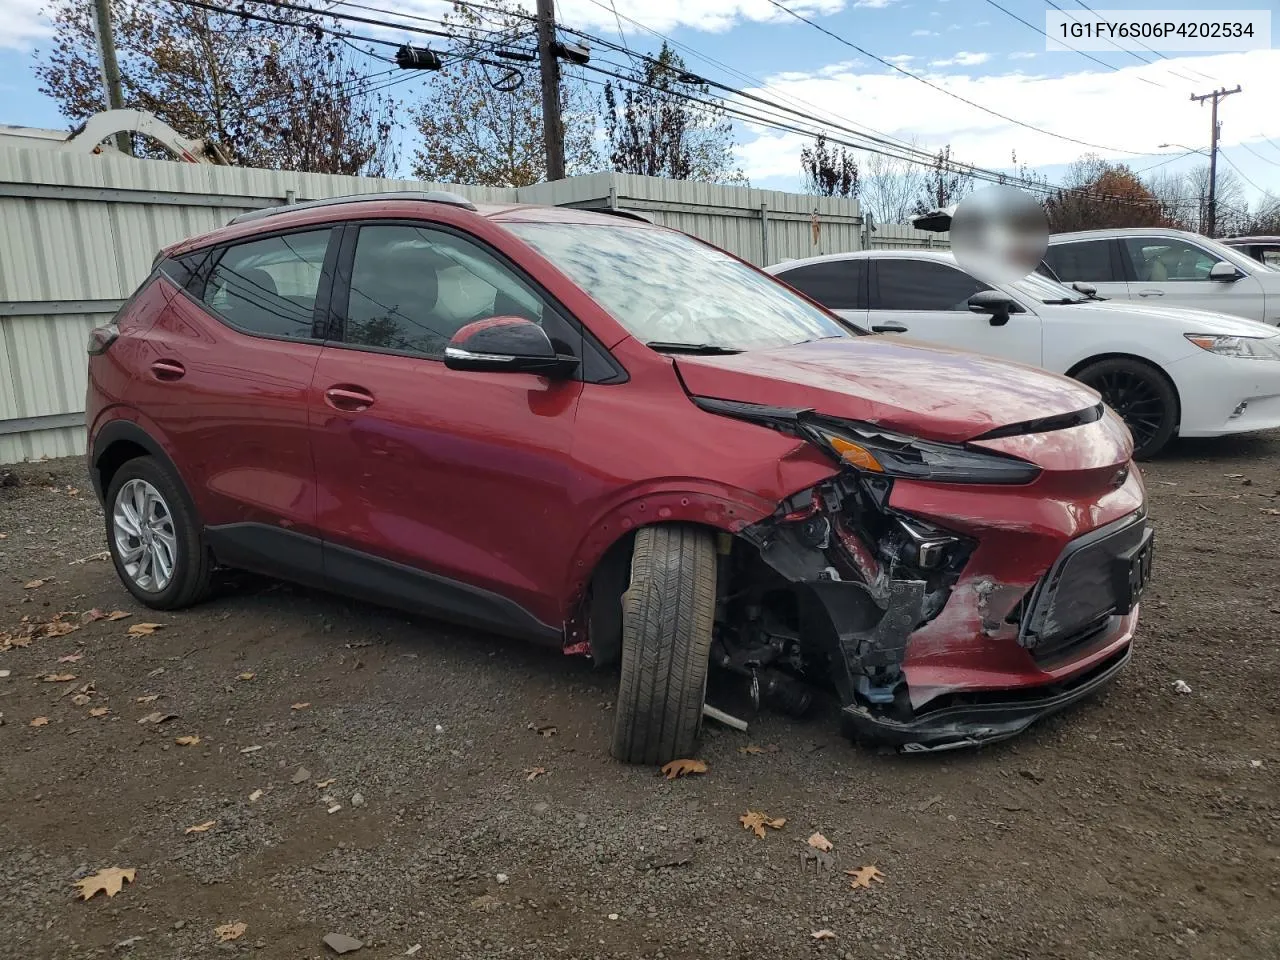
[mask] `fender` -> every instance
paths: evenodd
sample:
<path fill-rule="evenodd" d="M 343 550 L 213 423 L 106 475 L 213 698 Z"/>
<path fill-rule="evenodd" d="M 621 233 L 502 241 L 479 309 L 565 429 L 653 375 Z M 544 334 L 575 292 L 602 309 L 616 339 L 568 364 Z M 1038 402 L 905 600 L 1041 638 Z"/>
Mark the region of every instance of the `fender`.
<path fill-rule="evenodd" d="M 105 505 L 106 492 L 100 463 L 106 453 L 115 443 L 123 441 L 137 445 L 166 466 L 179 481 L 179 488 L 192 515 L 198 518 L 200 514 L 193 501 L 187 481 L 164 445 L 137 421 L 128 417 L 143 417 L 137 411 L 117 405 L 105 411 L 98 417 L 97 425 L 91 428 L 88 455 L 90 479 L 99 502 Z"/>

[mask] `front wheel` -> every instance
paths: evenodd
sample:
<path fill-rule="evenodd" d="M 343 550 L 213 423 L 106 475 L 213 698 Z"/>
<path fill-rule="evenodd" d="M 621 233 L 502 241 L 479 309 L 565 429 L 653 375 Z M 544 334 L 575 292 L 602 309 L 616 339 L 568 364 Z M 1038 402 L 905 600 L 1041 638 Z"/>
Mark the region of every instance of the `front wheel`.
<path fill-rule="evenodd" d="M 1149 364 L 1131 358 L 1112 358 L 1090 364 L 1075 375 L 1078 380 L 1098 391 L 1104 402 L 1123 419 L 1133 436 L 1135 458 L 1141 460 L 1149 459 L 1161 451 L 1173 437 L 1178 425 L 1178 401 L 1173 386 L 1161 372 Z"/>
<path fill-rule="evenodd" d="M 689 757 L 693 753 L 701 727 L 716 604 L 716 558 L 714 534 L 693 526 L 668 525 L 643 528 L 635 536 L 629 587 L 622 596 L 623 618 L 621 673 L 612 748 L 612 756 L 624 762 L 653 765 Z"/>

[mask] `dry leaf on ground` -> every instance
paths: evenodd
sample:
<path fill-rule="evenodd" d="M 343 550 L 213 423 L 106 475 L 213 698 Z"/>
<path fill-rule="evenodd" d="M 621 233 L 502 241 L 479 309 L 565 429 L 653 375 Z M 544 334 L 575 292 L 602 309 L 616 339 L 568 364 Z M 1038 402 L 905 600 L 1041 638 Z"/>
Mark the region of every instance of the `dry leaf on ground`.
<path fill-rule="evenodd" d="M 185 746 L 194 746 L 201 743 L 201 738 L 197 735 L 189 735 L 176 738 L 175 742 L 176 745 Z"/>
<path fill-rule="evenodd" d="M 214 931 L 219 942 L 229 942 L 240 938 L 247 930 L 247 924 L 243 922 L 236 922 L 218 926 Z"/>
<path fill-rule="evenodd" d="M 754 832 L 758 838 L 765 838 L 765 827 L 777 830 L 782 828 L 786 822 L 786 818 L 770 818 L 767 814 L 750 810 L 739 819 L 744 829 Z"/>
<path fill-rule="evenodd" d="M 820 832 L 816 832 L 807 839 L 808 846 L 823 852 L 830 852 L 834 846 Z"/>
<path fill-rule="evenodd" d="M 814 940 L 819 940 L 819 941 L 836 939 L 836 934 L 832 931 L 828 929 L 821 929 L 823 930 L 814 931 L 811 935 Z"/>
<path fill-rule="evenodd" d="M 256 675 L 251 672 L 244 672 L 238 675 L 237 679 L 243 681 L 249 681 L 254 679 Z"/>
<path fill-rule="evenodd" d="M 297 711 L 309 708 L 311 706 L 310 702 L 299 702 L 291 705 L 291 710 Z"/>
<path fill-rule="evenodd" d="M 538 777 L 546 774 L 547 772 L 545 768 L 541 767 L 535 767 L 531 768 L 526 768 L 525 773 L 527 774 L 525 778 L 526 781 L 532 781 Z"/>
<path fill-rule="evenodd" d="M 93 701 L 90 695 L 81 693 L 83 694 L 77 694 L 72 697 L 72 703 L 76 706 L 86 706 Z"/>
<path fill-rule="evenodd" d="M 99 707 L 89 710 L 89 716 L 96 718 L 106 716 L 109 712 L 109 708 L 105 707 Z"/>
<path fill-rule="evenodd" d="M 330 778 L 325 780 L 316 782 L 315 785 L 318 789 L 325 789 L 333 784 L 337 782 L 337 778 Z"/>
<path fill-rule="evenodd" d="M 690 759 L 680 759 L 669 762 L 661 768 L 661 772 L 669 781 L 682 776 L 696 774 L 705 774 L 708 768 L 704 762 Z"/>
<path fill-rule="evenodd" d="M 116 621 L 127 618 L 132 615 L 130 613 L 120 610 L 116 610 L 107 615 L 106 618 L 109 621 Z"/>
<path fill-rule="evenodd" d="M 42 678 L 44 682 L 59 683 L 74 681 L 77 677 L 73 674 L 49 674 Z"/>
<path fill-rule="evenodd" d="M 41 727 L 49 724 L 49 720 L 47 717 L 40 716 L 31 720 L 29 725 L 33 727 Z"/>
<path fill-rule="evenodd" d="M 24 583 L 23 588 L 29 590 L 39 588 L 52 580 L 49 579 L 37 579 Z"/>
<path fill-rule="evenodd" d="M 762 754 L 765 752 L 763 748 L 754 744 L 748 744 L 748 745 L 738 748 L 738 753 L 746 755 L 757 755 Z"/>
<path fill-rule="evenodd" d="M 168 714 L 161 712 L 154 712 L 139 719 L 136 723 L 143 724 L 158 724 L 177 718 L 177 714 Z"/>
<path fill-rule="evenodd" d="M 120 892 L 125 882 L 133 883 L 136 875 L 136 868 L 107 868 L 93 875 L 74 882 L 74 885 L 81 889 L 81 899 L 88 900 L 101 891 L 111 897 Z"/>
<path fill-rule="evenodd" d="M 76 663 L 82 659 L 82 654 L 72 654 L 60 657 L 57 662 L 60 664 L 71 663 Z"/>
<path fill-rule="evenodd" d="M 127 636 L 148 636 L 163 628 L 164 624 L 145 622 L 132 624 L 127 631 Z"/>
<path fill-rule="evenodd" d="M 211 820 L 206 822 L 186 828 L 184 832 L 186 835 L 202 833 L 206 832 L 216 825 L 217 820 Z"/>
<path fill-rule="evenodd" d="M 252 802 L 255 802 L 263 796 L 263 792 L 261 789 L 257 789 L 250 794 L 248 799 Z"/>
<path fill-rule="evenodd" d="M 872 880 L 878 883 L 884 883 L 884 876 L 876 866 L 872 865 L 853 870 L 846 870 L 845 874 L 852 878 L 851 889 L 870 888 Z"/>
<path fill-rule="evenodd" d="M 157 701 L 161 695 L 157 694 L 147 694 L 149 695 L 140 696 L 135 699 L 135 703 L 142 704 L 148 704 Z"/>

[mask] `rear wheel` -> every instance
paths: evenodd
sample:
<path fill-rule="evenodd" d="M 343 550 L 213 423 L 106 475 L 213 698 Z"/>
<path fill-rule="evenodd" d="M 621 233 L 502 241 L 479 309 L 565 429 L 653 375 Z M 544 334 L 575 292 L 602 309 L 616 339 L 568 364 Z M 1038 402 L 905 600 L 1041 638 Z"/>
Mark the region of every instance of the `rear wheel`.
<path fill-rule="evenodd" d="M 620 689 L 618 694 L 612 752 L 617 759 L 636 764 L 660 764 L 692 755 L 700 730 L 709 664 L 716 599 L 716 554 L 713 534 L 697 527 L 673 525 L 642 528 L 635 536 L 629 588 L 622 596 L 623 624 Z"/>
<path fill-rule="evenodd" d="M 153 457 L 140 457 L 125 462 L 112 477 L 105 500 L 108 547 L 118 574 L 127 589 L 143 604 L 156 609 L 177 609 L 192 605 L 207 596 L 212 576 L 213 560 L 203 540 L 200 525 L 188 506 L 177 479 Z"/>
<path fill-rule="evenodd" d="M 1104 402 L 1120 416 L 1129 428 L 1134 440 L 1134 458 L 1147 459 L 1159 453 L 1175 434 L 1178 423 L 1178 401 L 1173 386 L 1163 374 L 1151 365 L 1138 360 L 1126 358 L 1112 358 L 1091 364 L 1078 372 L 1075 378 L 1099 392 Z"/>

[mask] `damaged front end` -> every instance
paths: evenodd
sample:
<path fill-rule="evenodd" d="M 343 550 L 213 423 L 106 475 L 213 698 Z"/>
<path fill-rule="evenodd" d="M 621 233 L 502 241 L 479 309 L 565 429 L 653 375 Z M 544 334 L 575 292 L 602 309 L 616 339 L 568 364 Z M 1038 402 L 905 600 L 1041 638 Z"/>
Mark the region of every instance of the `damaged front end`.
<path fill-rule="evenodd" d="M 722 550 L 721 594 L 712 663 L 747 678 L 752 701 L 799 715 L 810 705 L 813 681 L 829 682 L 840 698 L 845 729 L 853 738 L 910 751 L 947 749 L 997 740 L 1016 734 L 1038 718 L 1087 695 L 1113 677 L 1126 661 L 1137 599 L 1150 571 L 1150 530 L 1140 510 L 1079 539 L 1005 531 L 984 543 L 982 520 L 958 514 L 949 525 L 944 510 L 914 512 L 895 503 L 895 484 L 936 492 L 940 484 L 968 485 L 965 493 L 999 503 L 1002 486 L 1019 502 L 1035 503 L 1026 490 L 1043 472 L 1035 463 L 994 450 L 917 440 L 803 411 L 695 397 L 702 409 L 759 423 L 818 444 L 842 464 L 835 476 L 782 502 L 772 516 L 740 531 L 740 549 Z M 1034 429 L 1053 430 L 1099 423 L 1101 410 L 1087 410 Z M 1011 548 L 1022 550 L 1021 564 L 996 554 Z"/>

